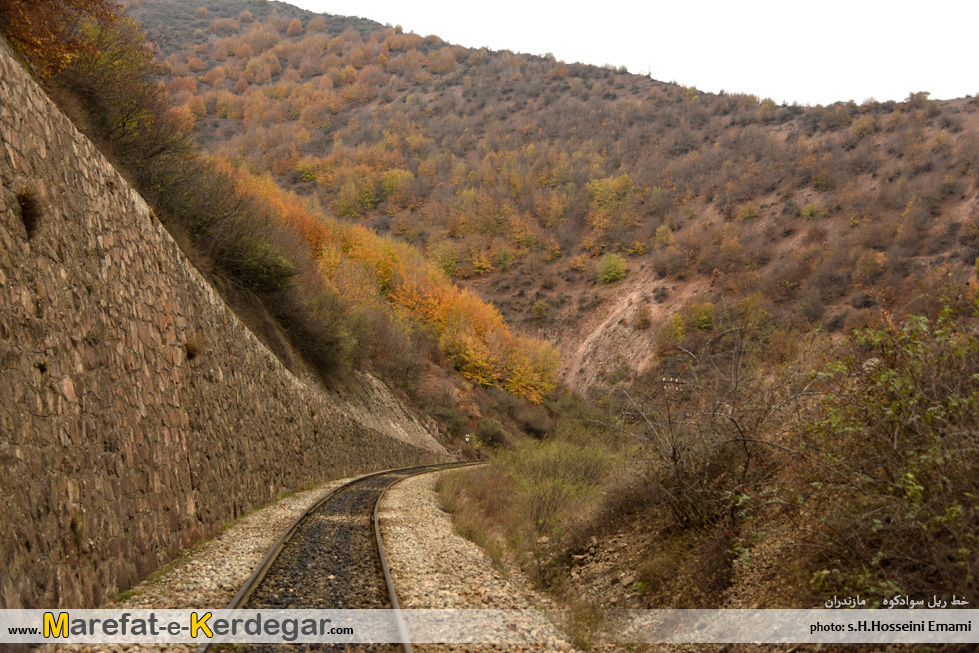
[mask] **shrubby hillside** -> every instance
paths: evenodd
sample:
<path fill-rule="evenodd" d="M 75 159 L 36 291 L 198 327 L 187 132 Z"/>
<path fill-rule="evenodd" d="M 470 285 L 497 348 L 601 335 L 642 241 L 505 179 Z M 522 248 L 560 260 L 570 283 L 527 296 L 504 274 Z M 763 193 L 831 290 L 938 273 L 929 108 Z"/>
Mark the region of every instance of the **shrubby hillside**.
<path fill-rule="evenodd" d="M 566 376 L 582 389 L 627 364 L 629 374 L 652 361 L 654 334 L 613 334 L 614 345 L 640 351 L 640 360 L 622 360 L 597 341 L 586 355 L 584 339 L 650 309 L 658 324 L 691 303 L 762 294 L 769 308 L 794 329 L 838 332 L 864 323 L 878 307 L 899 309 L 914 297 L 919 280 L 937 265 L 970 270 L 979 252 L 974 176 L 979 162 L 978 105 L 971 99 L 937 103 L 917 88 L 902 102 L 839 103 L 825 107 L 784 106 L 749 95 L 704 93 L 621 71 L 508 52 L 470 49 L 363 20 L 307 14 L 277 2 L 134 2 L 130 12 L 153 34 L 160 34 L 168 90 L 208 149 L 251 169 L 270 171 L 279 184 L 313 200 L 337 217 L 404 240 L 423 250 L 448 275 L 471 285 L 513 322 L 555 337 L 567 358 Z M 623 282 L 600 271 L 610 253 L 621 257 Z M 594 324 L 596 314 L 616 316 L 608 325 Z"/>

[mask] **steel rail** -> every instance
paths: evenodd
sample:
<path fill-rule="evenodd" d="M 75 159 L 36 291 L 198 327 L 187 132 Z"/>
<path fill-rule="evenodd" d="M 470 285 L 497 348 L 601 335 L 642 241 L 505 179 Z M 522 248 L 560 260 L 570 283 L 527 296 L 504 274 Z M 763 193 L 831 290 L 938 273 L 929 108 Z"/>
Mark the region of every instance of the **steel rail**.
<path fill-rule="evenodd" d="M 378 512 L 380 501 L 387 489 L 401 480 L 422 474 L 454 468 L 483 464 L 482 462 L 446 463 L 387 469 L 361 476 L 333 489 L 305 510 L 290 526 L 276 542 L 225 608 L 231 610 L 239 609 L 245 605 L 253 592 L 263 580 L 278 557 L 304 520 L 341 492 L 357 484 L 369 479 L 397 472 L 415 471 L 382 489 L 374 506 L 373 522 L 382 569 L 392 606 L 396 611 L 396 616 L 402 649 L 407 653 L 413 653 L 404 622 L 401 616 L 396 593 L 389 571 L 379 529 Z M 212 642 L 203 643 L 196 649 L 196 653 L 206 653 L 211 650 Z"/>
<path fill-rule="evenodd" d="M 384 550 L 379 521 L 379 511 L 381 502 L 386 492 L 396 485 L 407 479 L 426 473 L 430 473 L 447 469 L 487 464 L 483 462 L 470 462 L 468 463 L 453 463 L 444 465 L 437 469 L 430 469 L 397 479 L 392 483 L 381 490 L 375 503 L 373 513 L 373 523 L 381 565 L 393 609 L 401 642 L 401 647 L 404 653 L 413 653 L 410 637 L 402 615 L 395 587 L 392 579 Z"/>

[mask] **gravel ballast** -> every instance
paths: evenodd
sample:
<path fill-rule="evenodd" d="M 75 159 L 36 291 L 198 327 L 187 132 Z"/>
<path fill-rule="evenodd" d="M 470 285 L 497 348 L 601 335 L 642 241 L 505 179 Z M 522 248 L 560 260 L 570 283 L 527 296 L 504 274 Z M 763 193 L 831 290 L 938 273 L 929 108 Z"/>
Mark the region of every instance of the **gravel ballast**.
<path fill-rule="evenodd" d="M 516 569 L 504 575 L 480 547 L 454 532 L 451 516 L 439 507 L 435 486 L 439 472 L 405 479 L 389 489 L 382 499 L 379 515 L 386 556 L 402 609 L 491 609 L 552 611 L 559 607 L 546 597 L 529 589 L 529 584 Z M 564 635 L 542 613 L 518 625 L 537 643 L 533 645 L 461 645 L 456 647 L 430 644 L 414 644 L 415 651 L 571 651 L 572 647 L 564 640 Z"/>

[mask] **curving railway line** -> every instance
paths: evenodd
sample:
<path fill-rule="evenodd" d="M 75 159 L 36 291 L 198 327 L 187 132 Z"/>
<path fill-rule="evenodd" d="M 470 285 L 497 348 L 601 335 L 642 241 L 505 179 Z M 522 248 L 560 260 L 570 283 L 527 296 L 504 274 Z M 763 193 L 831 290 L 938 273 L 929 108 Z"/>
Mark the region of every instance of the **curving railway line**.
<path fill-rule="evenodd" d="M 474 463 L 451 463 L 390 470 L 361 477 L 337 488 L 308 509 L 286 532 L 269 552 L 227 607 L 231 609 L 386 609 L 399 607 L 395 590 L 387 566 L 380 535 L 377 512 L 384 491 L 398 481 L 413 475 Z M 326 644 L 289 644 L 287 650 L 339 650 L 376 651 L 412 650 L 410 644 L 360 644 L 348 645 Z M 255 644 L 235 647 L 236 651 L 271 651 L 278 646 Z M 215 650 L 211 644 L 199 647 L 197 653 Z"/>

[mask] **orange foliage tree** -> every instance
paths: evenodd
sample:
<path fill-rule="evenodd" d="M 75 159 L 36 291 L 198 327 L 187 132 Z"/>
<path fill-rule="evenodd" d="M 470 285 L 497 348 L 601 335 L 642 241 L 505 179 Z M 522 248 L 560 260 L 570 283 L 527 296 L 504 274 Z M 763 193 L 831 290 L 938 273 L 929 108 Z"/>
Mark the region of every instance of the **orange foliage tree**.
<path fill-rule="evenodd" d="M 27 54 L 35 63 L 41 75 L 50 75 L 62 70 L 82 53 L 93 54 L 91 50 L 92 44 L 79 31 L 79 26 L 86 21 L 112 21 L 120 5 L 106 0 L 0 0 L 0 26 L 13 43 Z"/>

